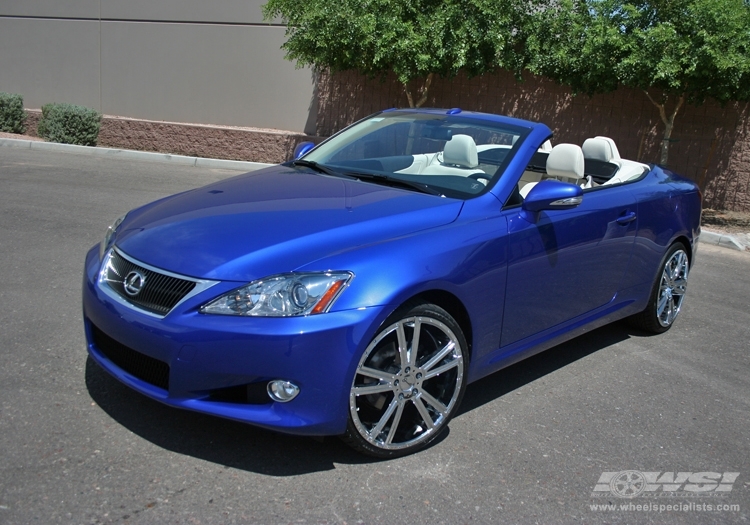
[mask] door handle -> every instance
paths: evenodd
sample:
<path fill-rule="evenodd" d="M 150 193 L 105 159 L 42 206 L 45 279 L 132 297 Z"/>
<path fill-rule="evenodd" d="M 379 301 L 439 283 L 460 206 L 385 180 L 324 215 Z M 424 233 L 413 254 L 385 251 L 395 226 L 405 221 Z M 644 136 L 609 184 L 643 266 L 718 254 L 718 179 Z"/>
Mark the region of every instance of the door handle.
<path fill-rule="evenodd" d="M 616 222 L 621 225 L 624 225 L 629 223 L 637 219 L 636 213 L 631 211 L 632 212 L 628 212 L 621 216 L 616 219 Z"/>

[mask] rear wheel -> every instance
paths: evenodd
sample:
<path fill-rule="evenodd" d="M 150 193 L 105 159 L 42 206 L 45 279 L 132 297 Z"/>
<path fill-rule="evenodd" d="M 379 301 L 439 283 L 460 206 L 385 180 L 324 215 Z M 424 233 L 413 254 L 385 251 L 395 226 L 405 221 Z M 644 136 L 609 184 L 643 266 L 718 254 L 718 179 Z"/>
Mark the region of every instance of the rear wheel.
<path fill-rule="evenodd" d="M 460 404 L 466 385 L 467 357 L 467 342 L 458 324 L 444 309 L 432 304 L 405 305 L 390 317 L 368 346 L 358 364 L 350 391 L 348 428 L 342 439 L 354 448 L 369 455 L 384 458 L 397 457 L 412 453 L 426 446 L 442 432 Z"/>
<path fill-rule="evenodd" d="M 685 246 L 679 242 L 672 245 L 663 259 L 660 266 L 661 270 L 654 283 L 647 308 L 638 314 L 631 317 L 630 321 L 634 326 L 653 333 L 663 333 L 671 327 L 678 315 L 685 297 L 689 272 L 689 260 Z"/>

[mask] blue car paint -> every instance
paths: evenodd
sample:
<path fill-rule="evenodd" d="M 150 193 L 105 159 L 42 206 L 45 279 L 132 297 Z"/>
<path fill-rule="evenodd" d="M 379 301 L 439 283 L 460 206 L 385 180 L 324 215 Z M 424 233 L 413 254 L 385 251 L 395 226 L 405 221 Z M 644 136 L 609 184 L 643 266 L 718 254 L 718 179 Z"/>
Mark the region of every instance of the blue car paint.
<path fill-rule="evenodd" d="M 181 274 L 207 279 L 247 281 L 295 269 L 308 262 L 352 247 L 435 227 L 455 220 L 464 202 L 453 199 L 436 199 L 432 196 L 365 183 L 298 171 L 287 167 L 276 167 L 254 172 L 191 191 L 131 213 L 118 236 L 118 246 L 130 256 L 159 268 L 179 268 Z"/>
<path fill-rule="evenodd" d="M 509 242 L 511 248 L 508 267 L 508 285 L 505 292 L 506 303 L 514 308 L 507 308 L 503 326 L 502 344 L 506 345 L 540 332 L 608 304 L 615 297 L 629 263 L 636 231 L 636 221 L 620 225 L 616 219 L 636 209 L 635 199 L 627 187 L 620 186 L 586 194 L 581 205 L 571 210 L 543 212 L 537 223 L 531 224 L 521 218 L 510 217 Z"/>
<path fill-rule="evenodd" d="M 537 147 L 552 134 L 545 125 L 472 113 L 470 117 L 528 127 L 530 133 L 514 147 L 515 155 L 506 168 L 508 175 L 476 197 L 463 200 L 432 196 L 314 173 L 285 166 L 269 168 L 174 196 L 131 212 L 117 233 L 116 245 L 128 255 L 151 265 L 192 277 L 220 280 L 215 286 L 187 300 L 160 320 L 113 301 L 97 284 L 101 263 L 97 246 L 86 257 L 83 292 L 83 307 L 89 354 L 102 367 L 139 392 L 173 406 L 217 415 L 280 431 L 314 435 L 341 434 L 347 426 L 349 389 L 359 357 L 388 315 L 410 298 L 437 294 L 468 319 L 465 329 L 471 350 L 469 382 L 592 329 L 643 309 L 663 251 L 675 240 L 684 239 L 692 253 L 699 230 L 700 198 L 694 184 L 656 167 L 639 181 L 585 193 L 582 205 L 569 210 L 543 211 L 531 223 L 521 207 L 502 208 Z M 251 318 L 200 314 L 199 308 L 216 297 L 256 278 L 289 271 L 349 270 L 355 277 L 328 314 L 286 318 Z M 92 324 L 122 344 L 170 364 L 170 388 L 167 393 L 117 368 L 93 343 Z M 302 390 L 293 402 L 249 405 L 208 400 L 211 390 L 279 378 L 294 380 Z M 633 211 L 638 219 L 620 224 L 617 219 Z"/>
<path fill-rule="evenodd" d="M 99 270 L 98 249 L 93 249 L 87 254 L 83 299 L 84 315 L 89 354 L 104 368 L 131 387 L 154 399 L 176 407 L 189 409 L 256 424 L 260 426 L 304 434 L 322 435 L 341 433 L 347 412 L 340 409 L 346 404 L 348 362 L 352 357 L 352 343 L 372 335 L 364 328 L 384 318 L 383 307 L 350 310 L 307 317 L 269 318 L 240 318 L 199 314 L 197 309 L 221 291 L 209 290 L 181 304 L 163 319 L 148 316 L 113 301 L 94 284 Z M 168 392 L 153 386 L 121 370 L 102 354 L 93 342 L 92 324 L 119 342 L 170 365 L 170 388 Z M 291 404 L 241 405 L 205 400 L 210 390 L 249 383 L 259 379 L 271 380 L 280 377 L 295 381 L 301 388 L 301 394 Z"/>

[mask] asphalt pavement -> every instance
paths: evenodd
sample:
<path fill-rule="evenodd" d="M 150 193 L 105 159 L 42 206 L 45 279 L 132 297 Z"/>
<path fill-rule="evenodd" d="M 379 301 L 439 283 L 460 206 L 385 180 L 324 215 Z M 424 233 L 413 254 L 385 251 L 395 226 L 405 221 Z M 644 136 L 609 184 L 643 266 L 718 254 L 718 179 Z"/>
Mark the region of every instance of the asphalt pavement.
<path fill-rule="evenodd" d="M 84 255 L 115 217 L 140 204 L 240 173 L 220 168 L 22 148 L 0 148 L 0 405 L 0 524 L 53 523 L 297 524 L 624 523 L 747 523 L 750 519 L 750 311 L 750 254 L 710 245 L 700 246 L 683 311 L 672 331 L 651 337 L 620 323 L 601 328 L 470 385 L 461 410 L 444 438 L 415 456 L 380 462 L 356 454 L 334 437 L 321 440 L 282 435 L 237 423 L 170 408 L 128 390 L 87 358 L 80 314 L 80 292 Z M 633 495 L 639 483 L 658 488 Z"/>

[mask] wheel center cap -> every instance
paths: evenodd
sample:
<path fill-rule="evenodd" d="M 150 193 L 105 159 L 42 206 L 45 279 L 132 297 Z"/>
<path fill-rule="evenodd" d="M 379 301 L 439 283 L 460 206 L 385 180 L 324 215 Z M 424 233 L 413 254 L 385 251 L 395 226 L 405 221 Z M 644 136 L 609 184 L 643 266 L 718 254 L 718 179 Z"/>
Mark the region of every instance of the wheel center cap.
<path fill-rule="evenodd" d="M 395 384 L 401 397 L 407 399 L 417 394 L 421 376 L 421 374 L 415 373 L 413 370 L 402 374 L 399 374 Z"/>

